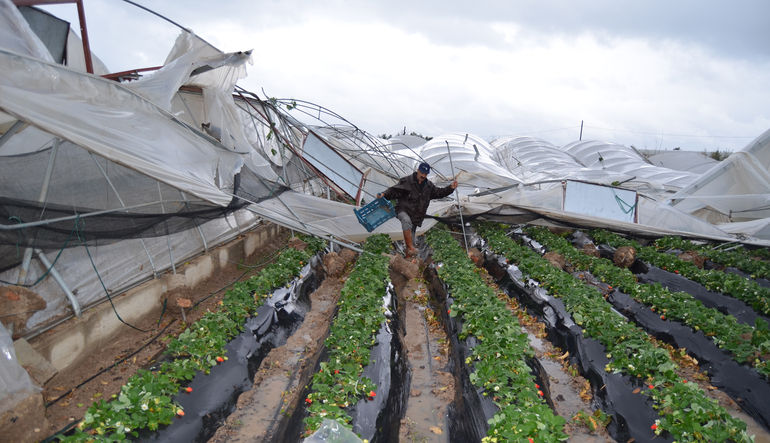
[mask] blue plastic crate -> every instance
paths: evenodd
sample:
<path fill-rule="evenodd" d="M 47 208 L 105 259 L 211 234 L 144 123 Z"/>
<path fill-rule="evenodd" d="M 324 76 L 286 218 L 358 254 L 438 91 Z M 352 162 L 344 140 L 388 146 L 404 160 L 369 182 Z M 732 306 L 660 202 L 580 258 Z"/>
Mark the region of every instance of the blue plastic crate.
<path fill-rule="evenodd" d="M 396 216 L 395 210 L 391 202 L 383 197 L 381 197 L 371 202 L 359 209 L 353 209 L 356 215 L 360 224 L 363 225 L 368 232 L 372 232 L 377 227 L 389 219 Z"/>

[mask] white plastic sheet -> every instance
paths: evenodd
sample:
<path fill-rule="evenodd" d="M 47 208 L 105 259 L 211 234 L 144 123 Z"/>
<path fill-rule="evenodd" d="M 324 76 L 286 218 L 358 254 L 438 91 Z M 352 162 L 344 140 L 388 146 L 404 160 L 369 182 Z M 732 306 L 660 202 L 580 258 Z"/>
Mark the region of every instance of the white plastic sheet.
<path fill-rule="evenodd" d="M 219 205 L 224 206 L 230 202 L 234 176 L 243 164 L 243 157 L 219 148 L 203 137 L 197 135 L 171 115 L 117 83 L 97 77 L 8 52 L 0 49 L 0 110 L 83 147 L 92 152 Z"/>
<path fill-rule="evenodd" d="M 529 184 L 552 180 L 563 180 L 567 179 L 588 181 L 601 184 L 610 184 L 615 181 L 620 182 L 630 179 L 630 175 L 602 169 L 595 169 L 584 166 L 578 159 L 547 141 L 531 137 L 507 137 L 494 140 L 491 145 L 495 150 L 495 155 L 500 164 Z"/>
<path fill-rule="evenodd" d="M 46 47 L 34 33 L 15 5 L 9 0 L 0 0 L 0 47 L 16 53 L 25 55 L 49 62 L 53 62 L 53 58 Z"/>
<path fill-rule="evenodd" d="M 504 168 L 495 160 L 492 147 L 486 141 L 479 137 L 471 134 L 454 133 L 437 136 L 414 150 L 416 154 L 413 161 L 412 171 L 416 170 L 417 165 L 422 161 L 429 163 L 432 169 L 430 177 L 436 184 L 448 184 L 454 176 L 464 172 L 458 182 L 464 187 L 486 190 L 519 184 L 524 181 Z M 399 151 L 408 156 L 409 151 Z"/>
<path fill-rule="evenodd" d="M 743 222 L 770 217 L 770 129 L 747 145 L 744 150 L 731 154 L 728 158 L 717 164 L 688 186 L 671 196 L 669 202 L 670 206 L 688 214 L 698 214 L 703 218 L 715 222 Z M 732 233 L 738 228 L 728 228 Z M 750 231 L 744 234 L 751 235 Z"/>
<path fill-rule="evenodd" d="M 12 408 L 27 396 L 31 394 L 39 392 L 41 389 L 34 384 L 26 371 L 22 368 L 17 359 L 11 336 L 1 322 L 0 325 L 0 414 Z"/>
<path fill-rule="evenodd" d="M 657 166 L 651 164 L 633 148 L 614 143 L 598 141 L 577 141 L 566 145 L 562 149 L 576 158 L 585 166 L 593 169 L 610 171 L 635 177 L 636 187 L 645 186 L 661 190 L 670 189 L 677 190 L 692 183 L 698 175 L 684 171 L 677 171 Z"/>

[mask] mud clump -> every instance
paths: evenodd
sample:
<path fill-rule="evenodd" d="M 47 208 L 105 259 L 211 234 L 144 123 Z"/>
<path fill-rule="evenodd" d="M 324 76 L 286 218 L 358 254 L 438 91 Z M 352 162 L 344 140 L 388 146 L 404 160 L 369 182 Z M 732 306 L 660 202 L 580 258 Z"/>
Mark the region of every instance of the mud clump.
<path fill-rule="evenodd" d="M 346 248 L 344 248 L 339 252 L 339 256 L 343 259 L 345 263 L 349 263 L 354 261 L 357 258 L 358 254 L 354 251 L 350 249 Z"/>
<path fill-rule="evenodd" d="M 307 248 L 307 243 L 297 237 L 293 237 L 288 240 L 287 247 L 288 245 L 288 247 L 303 251 Z"/>
<path fill-rule="evenodd" d="M 484 263 L 484 259 L 483 255 L 479 249 L 477 248 L 471 248 L 468 252 L 468 256 L 473 262 L 477 267 L 483 267 Z"/>
<path fill-rule="evenodd" d="M 357 256 L 356 252 L 346 248 L 337 253 L 333 251 L 328 253 L 323 257 L 322 266 L 327 276 L 334 277 L 339 277 L 343 274 L 348 263 L 354 261 Z"/>
<path fill-rule="evenodd" d="M 684 261 L 690 262 L 696 265 L 698 268 L 703 269 L 706 258 L 700 255 L 694 251 L 686 251 L 678 255 L 678 258 Z"/>
<path fill-rule="evenodd" d="M 334 252 L 328 252 L 323 258 L 323 268 L 327 275 L 331 277 L 339 277 L 343 272 L 345 268 L 346 262 L 340 257 L 338 253 Z"/>
<path fill-rule="evenodd" d="M 25 288 L 17 286 L 8 286 L 4 287 L 0 287 L 0 310 L 3 314 L 2 322 L 8 329 L 13 331 L 13 339 L 19 338 L 27 332 L 26 324 L 29 318 L 37 312 L 44 309 L 47 305 L 46 301 L 40 297 L 37 293 Z"/>
<path fill-rule="evenodd" d="M 581 252 L 589 256 L 600 258 L 600 252 L 594 243 L 587 243 L 582 247 Z"/>
<path fill-rule="evenodd" d="M 417 260 L 412 261 L 405 258 L 398 254 L 394 254 L 396 255 L 391 255 L 390 262 L 391 270 L 400 274 L 409 280 L 413 279 L 419 275 L 419 265 Z"/>
<path fill-rule="evenodd" d="M 547 260 L 548 260 L 551 265 L 558 269 L 563 270 L 565 269 L 566 261 L 562 255 L 555 252 L 548 252 L 542 257 Z"/>
<path fill-rule="evenodd" d="M 617 267 L 627 268 L 633 264 L 636 259 L 636 249 L 630 246 L 623 246 L 616 250 L 613 257 L 613 261 Z"/>

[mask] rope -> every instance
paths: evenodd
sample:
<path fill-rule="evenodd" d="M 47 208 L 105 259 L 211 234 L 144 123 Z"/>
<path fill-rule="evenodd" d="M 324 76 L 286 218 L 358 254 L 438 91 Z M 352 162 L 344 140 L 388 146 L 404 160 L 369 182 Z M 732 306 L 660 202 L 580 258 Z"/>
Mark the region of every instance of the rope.
<path fill-rule="evenodd" d="M 168 328 L 172 324 L 177 320 L 173 319 L 157 334 L 154 336 L 146 343 L 130 354 L 113 363 L 113 364 L 99 371 L 76 386 L 45 405 L 46 409 L 68 395 L 75 390 L 81 387 L 95 378 L 127 360 L 135 355 L 157 340 Z"/>
<path fill-rule="evenodd" d="M 618 205 L 622 211 L 626 214 L 628 214 L 635 210 L 637 203 L 632 204 L 634 205 L 629 204 L 626 202 L 620 197 L 615 193 L 614 189 L 612 189 L 612 192 Z"/>
<path fill-rule="evenodd" d="M 76 224 L 75 224 L 77 231 L 78 238 L 83 246 L 84 246 L 92 266 L 101 285 L 110 303 L 114 313 L 121 322 L 126 325 L 140 332 L 148 332 L 148 330 L 141 329 L 123 320 L 119 313 L 118 313 L 111 296 L 109 293 L 95 264 L 87 244 L 84 238 L 80 236 L 80 231 L 78 228 L 80 218 L 76 218 Z"/>

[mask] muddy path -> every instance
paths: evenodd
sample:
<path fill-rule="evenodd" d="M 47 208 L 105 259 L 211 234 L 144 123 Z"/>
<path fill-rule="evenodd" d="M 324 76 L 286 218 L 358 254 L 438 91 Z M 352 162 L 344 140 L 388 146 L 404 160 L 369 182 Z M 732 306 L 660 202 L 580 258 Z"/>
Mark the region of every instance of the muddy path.
<path fill-rule="evenodd" d="M 209 441 L 214 442 L 235 442 L 280 441 L 290 425 L 290 417 L 301 405 L 302 392 L 309 381 L 315 369 L 323 348 L 323 342 L 327 335 L 331 321 L 335 313 L 337 300 L 344 281 L 343 277 L 327 277 L 318 289 L 310 295 L 312 310 L 308 311 L 302 324 L 287 341 L 283 346 L 272 349 L 263 361 L 255 376 L 252 389 L 240 395 L 235 410 Z"/>
<path fill-rule="evenodd" d="M 455 384 L 449 360 L 448 341 L 434 307 L 430 307 L 428 290 L 422 278 L 407 279 L 394 272 L 391 276 L 402 308 L 400 314 L 404 320 L 404 329 L 402 337 L 410 376 L 406 412 L 400 423 L 399 441 L 406 442 L 449 441 L 448 408 L 455 395 Z"/>
<path fill-rule="evenodd" d="M 445 300 L 433 293 L 425 278 L 426 263 L 419 260 L 408 262 L 395 255 L 391 265 L 390 275 L 397 301 L 398 337 L 407 369 L 405 379 L 400 381 L 404 403 L 398 432 L 387 437 L 377 433 L 371 441 L 432 442 L 459 441 L 453 433 L 452 411 L 457 409 L 462 398 L 463 380 L 451 348 L 451 341 L 442 314 L 446 307 Z M 291 442 L 300 440 L 297 430 L 301 429 L 306 388 L 324 355 L 324 341 L 335 316 L 339 294 L 351 267 L 352 261 L 339 275 L 326 277 L 318 288 L 309 296 L 311 305 L 302 324 L 282 346 L 272 349 L 264 359 L 253 380 L 252 388 L 240 395 L 235 408 L 209 441 L 214 442 Z M 556 412 L 568 419 L 567 430 L 571 441 L 592 442 L 612 441 L 601 425 L 596 431 L 586 428 L 594 416 L 587 382 L 565 363 L 564 353 L 545 339 L 544 326 L 498 288 L 499 297 L 505 298 L 512 313 L 518 317 L 529 338 L 550 387 L 550 396 Z M 582 411 L 585 417 L 583 422 L 572 418 Z M 486 275 L 485 281 L 495 288 L 494 279 Z"/>

